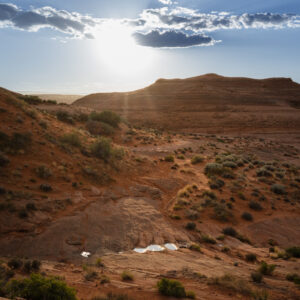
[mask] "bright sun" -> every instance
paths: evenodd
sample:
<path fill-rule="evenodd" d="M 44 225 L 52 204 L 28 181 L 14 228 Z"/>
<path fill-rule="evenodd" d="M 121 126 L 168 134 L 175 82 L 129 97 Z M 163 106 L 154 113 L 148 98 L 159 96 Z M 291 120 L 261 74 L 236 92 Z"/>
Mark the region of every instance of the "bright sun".
<path fill-rule="evenodd" d="M 97 37 L 98 41 L 98 49 L 101 61 L 110 69 L 114 72 L 121 74 L 133 75 L 146 70 L 153 61 L 155 53 L 152 49 L 140 46 L 136 44 L 132 36 L 132 31 L 128 27 L 118 23 L 111 22 L 103 26 Z"/>

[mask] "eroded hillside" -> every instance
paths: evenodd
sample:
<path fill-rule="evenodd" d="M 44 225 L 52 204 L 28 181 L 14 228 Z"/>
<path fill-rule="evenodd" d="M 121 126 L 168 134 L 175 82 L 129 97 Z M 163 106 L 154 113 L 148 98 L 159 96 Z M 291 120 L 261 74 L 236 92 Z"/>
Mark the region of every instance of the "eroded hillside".
<path fill-rule="evenodd" d="M 42 260 L 40 271 L 49 275 L 64 276 L 68 284 L 75 288 L 80 299 L 89 299 L 110 292 L 128 294 L 133 299 L 165 299 L 157 292 L 156 283 L 163 278 L 176 279 L 183 283 L 187 290 L 194 291 L 196 299 L 262 299 L 267 293 L 270 299 L 298 299 L 300 294 L 296 284 L 286 279 L 287 274 L 299 274 L 297 253 L 300 239 L 299 227 L 300 223 L 299 206 L 300 202 L 299 148 L 276 138 L 259 136 L 220 135 L 170 132 L 132 126 L 110 113 L 92 113 L 52 104 L 50 110 L 45 111 L 43 105 L 28 105 L 30 98 L 1 89 L 0 102 L 0 144 L 1 148 L 0 163 L 0 254 L 3 258 L 2 266 L 7 272 L 12 268 L 10 262 L 12 258 Z M 173 243 L 178 247 L 178 251 L 166 250 L 159 252 L 136 253 L 132 249 L 156 244 L 162 246 L 166 243 Z M 13 278 L 28 276 L 21 267 L 14 269 Z M 91 253 L 88 258 L 81 257 L 83 251 Z M 262 274 L 261 283 L 257 278 L 257 273 Z M 103 137 L 110 136 L 112 142 Z"/>

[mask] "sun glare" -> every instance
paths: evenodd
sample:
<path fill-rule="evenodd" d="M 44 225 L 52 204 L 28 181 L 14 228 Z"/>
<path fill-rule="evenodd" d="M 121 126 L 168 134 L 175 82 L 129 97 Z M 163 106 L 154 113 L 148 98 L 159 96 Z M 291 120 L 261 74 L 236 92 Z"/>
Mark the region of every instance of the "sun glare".
<path fill-rule="evenodd" d="M 146 71 L 153 61 L 155 53 L 153 49 L 137 45 L 132 36 L 132 32 L 129 27 L 123 25 L 118 23 L 109 23 L 102 27 L 102 29 L 97 36 L 98 43 L 97 52 L 102 63 L 103 63 L 112 71 L 119 74 L 126 74 L 130 76 L 143 71 Z"/>

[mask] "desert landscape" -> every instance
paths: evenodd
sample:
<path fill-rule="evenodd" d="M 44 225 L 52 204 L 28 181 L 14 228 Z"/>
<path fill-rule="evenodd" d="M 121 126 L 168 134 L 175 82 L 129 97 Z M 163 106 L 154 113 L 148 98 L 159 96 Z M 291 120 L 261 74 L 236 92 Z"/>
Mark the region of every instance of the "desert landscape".
<path fill-rule="evenodd" d="M 259 80 L 232 78 L 210 74 L 184 80 L 159 80 L 149 87 L 135 92 L 90 95 L 76 101 L 72 105 L 61 104 L 1 89 L 1 120 L 0 135 L 1 157 L 0 216 L 1 296 L 23 296 L 12 288 L 12 282 L 35 273 L 62 278 L 75 291 L 77 299 L 165 299 L 166 289 L 175 297 L 182 297 L 182 286 L 185 297 L 199 299 L 299 299 L 300 183 L 299 171 L 300 135 L 300 85 L 289 79 L 282 78 Z M 74 299 L 70 295 L 59 299 Z"/>
<path fill-rule="evenodd" d="M 209 300 L 300 300 L 300 5 L 299 0 L 271 0 L 259 1 L 237 0 L 64 0 L 9 0 L 0 4 L 0 300 L 165 300 L 186 299 Z"/>

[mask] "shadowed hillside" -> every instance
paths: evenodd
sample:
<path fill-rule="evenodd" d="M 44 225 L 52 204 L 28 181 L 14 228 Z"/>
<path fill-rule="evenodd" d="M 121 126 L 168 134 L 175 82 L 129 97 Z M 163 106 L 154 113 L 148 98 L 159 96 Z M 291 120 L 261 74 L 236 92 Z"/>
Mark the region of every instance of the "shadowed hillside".
<path fill-rule="evenodd" d="M 74 102 L 74 106 L 83 106 L 98 110 L 109 109 L 117 112 L 136 125 L 145 125 L 172 130 L 187 130 L 211 132 L 234 131 L 255 131 L 259 126 L 269 131 L 281 131 L 287 129 L 300 129 L 300 121 L 298 108 L 300 101 L 300 85 L 287 78 L 273 78 L 260 80 L 245 78 L 233 78 L 225 77 L 214 74 L 208 74 L 202 76 L 186 79 L 175 79 L 171 80 L 159 79 L 152 85 L 143 89 L 126 93 L 102 93 L 89 95 Z"/>

